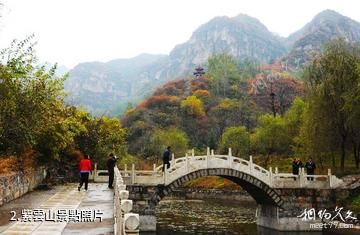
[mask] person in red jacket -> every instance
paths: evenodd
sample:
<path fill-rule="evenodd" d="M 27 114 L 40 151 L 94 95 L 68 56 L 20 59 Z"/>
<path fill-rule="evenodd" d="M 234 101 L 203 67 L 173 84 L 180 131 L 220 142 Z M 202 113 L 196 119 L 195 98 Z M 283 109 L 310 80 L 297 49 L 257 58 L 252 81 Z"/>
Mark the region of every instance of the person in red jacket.
<path fill-rule="evenodd" d="M 92 169 L 91 162 L 89 158 L 89 155 L 84 155 L 84 159 L 81 160 L 79 165 L 80 175 L 80 183 L 78 187 L 78 191 L 80 191 L 81 188 L 84 183 L 85 183 L 85 189 L 87 192 L 88 186 L 89 173 L 90 175 L 92 171 Z"/>

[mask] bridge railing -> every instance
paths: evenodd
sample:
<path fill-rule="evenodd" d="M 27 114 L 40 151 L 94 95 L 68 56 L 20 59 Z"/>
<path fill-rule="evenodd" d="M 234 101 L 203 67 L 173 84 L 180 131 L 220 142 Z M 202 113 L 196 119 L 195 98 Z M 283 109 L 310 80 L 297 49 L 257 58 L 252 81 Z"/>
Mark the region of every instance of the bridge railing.
<path fill-rule="evenodd" d="M 253 163 L 252 156 L 247 160 L 232 156 L 231 148 L 228 155 L 224 155 L 214 154 L 214 150 L 207 149 L 207 154 L 202 156 L 195 156 L 194 150 L 190 156 L 186 155 L 185 157 L 175 158 L 173 154 L 170 163 L 170 168 L 163 171 L 163 165 L 157 166 L 154 163 L 153 170 L 135 170 L 135 165 L 132 166 L 131 170 L 127 170 L 127 166 L 121 172 L 125 182 L 128 184 L 137 184 L 154 185 L 163 184 L 167 185 L 179 178 L 197 170 L 217 168 L 231 169 L 248 174 L 260 180 L 266 184 L 274 188 L 332 188 L 337 187 L 341 184 L 341 180 L 332 175 L 330 169 L 328 175 L 312 175 L 314 176 L 305 175 L 303 167 L 299 175 L 294 175 L 290 173 L 279 173 L 276 167 L 274 174 L 271 167 L 267 170 L 260 166 Z"/>
<path fill-rule="evenodd" d="M 116 166 L 114 169 L 114 234 L 117 235 L 129 235 L 127 234 L 138 235 L 139 231 L 140 222 L 139 215 L 131 212 L 133 208 L 133 201 L 128 199 L 129 195 L 129 191 L 126 190 L 126 185 L 120 172 Z"/>

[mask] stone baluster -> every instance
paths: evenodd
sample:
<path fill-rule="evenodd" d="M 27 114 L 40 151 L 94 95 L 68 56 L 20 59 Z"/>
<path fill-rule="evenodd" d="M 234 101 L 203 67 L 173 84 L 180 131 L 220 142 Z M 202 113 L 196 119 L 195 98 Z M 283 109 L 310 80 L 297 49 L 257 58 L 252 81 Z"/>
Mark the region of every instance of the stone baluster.
<path fill-rule="evenodd" d="M 273 167 L 269 167 L 269 181 L 271 187 L 272 185 L 273 177 L 272 168 Z"/>
<path fill-rule="evenodd" d="M 172 153 L 172 157 L 171 164 L 173 166 L 175 166 L 175 157 L 174 153 Z"/>
<path fill-rule="evenodd" d="M 140 223 L 139 214 L 131 213 L 126 213 L 124 216 L 124 231 L 126 235 L 131 234 L 139 234 L 139 229 Z"/>
<path fill-rule="evenodd" d="M 253 170 L 253 159 L 251 154 L 249 157 L 249 166 L 250 170 L 249 168 L 251 174 Z"/>
<path fill-rule="evenodd" d="M 127 164 L 124 164 L 124 176 L 127 176 Z"/>
<path fill-rule="evenodd" d="M 209 163 L 210 149 L 211 148 L 207 147 L 206 163 L 206 168 L 209 168 Z"/>
<path fill-rule="evenodd" d="M 192 157 L 196 156 L 195 155 L 195 152 L 193 148 L 192 150 Z"/>
<path fill-rule="evenodd" d="M 185 164 L 186 170 L 187 173 L 189 170 L 189 162 L 188 155 L 186 152 L 185 157 L 185 162 L 186 166 Z"/>
<path fill-rule="evenodd" d="M 164 185 L 168 184 L 167 183 L 168 171 L 168 166 L 166 163 L 164 166 Z"/>
<path fill-rule="evenodd" d="M 328 169 L 328 175 L 329 187 L 332 188 L 333 187 L 332 182 L 332 176 L 331 169 Z"/>
<path fill-rule="evenodd" d="M 95 183 L 95 178 L 97 175 L 97 163 L 95 163 L 94 167 L 93 178 L 93 179 Z"/>
<path fill-rule="evenodd" d="M 126 185 L 122 184 L 121 183 L 118 187 L 119 190 L 126 190 Z"/>
<path fill-rule="evenodd" d="M 232 151 L 230 147 L 228 150 L 228 164 L 229 168 L 232 168 Z"/>
<path fill-rule="evenodd" d="M 300 168 L 299 177 L 299 187 L 304 187 L 306 183 L 305 170 L 304 168 Z"/>
<path fill-rule="evenodd" d="M 121 206 L 121 210 L 125 215 L 125 213 L 129 213 L 132 210 L 133 206 L 133 201 L 128 199 L 123 199 L 120 204 Z"/>
<path fill-rule="evenodd" d="M 120 190 L 119 192 L 119 196 L 120 200 L 127 200 L 129 197 L 129 191 L 125 190 Z M 126 187 L 125 184 L 124 186 Z"/>
<path fill-rule="evenodd" d="M 135 166 L 133 163 L 132 165 L 131 180 L 132 184 L 135 184 Z"/>
<path fill-rule="evenodd" d="M 211 156 L 214 156 L 214 149 L 211 149 Z"/>
<path fill-rule="evenodd" d="M 153 174 L 155 177 L 156 173 L 156 163 L 154 163 L 153 166 Z"/>

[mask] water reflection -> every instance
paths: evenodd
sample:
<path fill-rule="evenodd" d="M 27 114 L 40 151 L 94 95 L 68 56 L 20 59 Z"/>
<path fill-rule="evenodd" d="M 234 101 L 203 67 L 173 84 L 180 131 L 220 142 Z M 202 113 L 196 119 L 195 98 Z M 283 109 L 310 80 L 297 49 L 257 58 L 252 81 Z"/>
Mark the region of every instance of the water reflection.
<path fill-rule="evenodd" d="M 156 215 L 157 217 L 157 231 L 154 233 L 141 233 L 141 235 L 181 235 L 198 234 L 237 235 L 308 235 L 322 235 L 322 232 L 281 232 L 260 227 L 257 226 L 255 217 L 256 205 L 254 201 L 235 202 L 231 203 L 222 201 L 210 200 L 166 200 L 161 202 L 157 209 Z"/>

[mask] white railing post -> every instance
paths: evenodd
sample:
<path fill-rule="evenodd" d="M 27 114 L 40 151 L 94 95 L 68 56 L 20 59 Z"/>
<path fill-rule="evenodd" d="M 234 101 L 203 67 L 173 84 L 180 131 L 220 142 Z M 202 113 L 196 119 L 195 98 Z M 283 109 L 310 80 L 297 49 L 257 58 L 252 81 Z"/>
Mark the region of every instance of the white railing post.
<path fill-rule="evenodd" d="M 304 168 L 300 168 L 299 181 L 299 187 L 302 187 L 300 188 L 304 187 L 305 183 L 305 173 Z"/>
<path fill-rule="evenodd" d="M 331 169 L 328 169 L 328 175 L 329 187 L 332 188 L 332 176 Z"/>
<path fill-rule="evenodd" d="M 153 175 L 156 175 L 156 164 L 153 164 Z"/>
<path fill-rule="evenodd" d="M 188 155 L 186 152 L 185 157 L 186 171 L 187 174 L 189 170 L 189 162 Z"/>
<path fill-rule="evenodd" d="M 132 164 L 132 169 L 131 178 L 132 184 L 135 184 L 135 166 L 136 165 Z"/>
<path fill-rule="evenodd" d="M 275 174 L 278 174 L 279 173 L 278 168 L 279 167 L 275 167 Z"/>
<path fill-rule="evenodd" d="M 207 147 L 206 163 L 206 168 L 209 168 L 209 163 L 210 149 L 211 148 Z"/>
<path fill-rule="evenodd" d="M 192 150 L 192 157 L 196 156 L 195 155 L 195 152 L 193 148 Z"/>
<path fill-rule="evenodd" d="M 97 163 L 96 162 L 94 166 L 93 179 L 95 183 L 96 181 L 96 179 L 95 179 L 97 175 Z"/>
<path fill-rule="evenodd" d="M 249 156 L 249 161 L 250 173 L 252 173 L 253 163 L 252 155 Z"/>
<path fill-rule="evenodd" d="M 273 178 L 272 180 L 273 177 L 272 176 L 273 173 L 272 172 L 272 167 L 269 167 L 269 182 L 271 187 L 272 185 Z"/>
<path fill-rule="evenodd" d="M 214 156 L 214 150 L 212 148 L 211 152 L 211 156 Z"/>
<path fill-rule="evenodd" d="M 229 148 L 228 153 L 228 164 L 229 168 L 232 168 L 232 153 L 231 148 Z"/>
<path fill-rule="evenodd" d="M 167 164 L 163 165 L 165 166 L 164 169 L 164 184 L 165 186 L 167 182 L 168 172 L 168 165 Z"/>
<path fill-rule="evenodd" d="M 174 168 L 175 165 L 175 158 L 174 153 L 172 153 L 172 157 L 171 164 Z"/>

